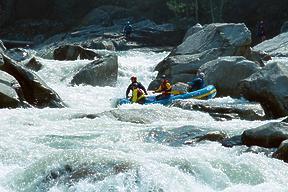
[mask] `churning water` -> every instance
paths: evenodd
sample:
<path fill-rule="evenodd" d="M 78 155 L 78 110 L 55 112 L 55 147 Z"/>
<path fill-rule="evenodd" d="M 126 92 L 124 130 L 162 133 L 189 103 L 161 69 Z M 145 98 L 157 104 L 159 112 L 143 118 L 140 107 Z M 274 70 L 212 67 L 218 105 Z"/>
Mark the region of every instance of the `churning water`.
<path fill-rule="evenodd" d="M 126 105 L 115 107 L 115 99 L 123 97 L 131 75 L 136 75 L 141 82 L 147 87 L 149 83 L 157 74 L 152 72 L 155 65 L 169 53 L 164 52 L 160 53 L 145 51 L 135 51 L 118 52 L 119 70 L 117 87 L 72 86 L 68 84 L 77 70 L 89 62 L 86 60 L 68 61 L 41 60 L 45 67 L 37 73 L 51 88 L 55 90 L 69 107 L 62 109 L 0 109 L 0 192 L 6 192 L 23 191 L 28 192 L 41 191 L 58 192 L 95 192 L 119 192 L 180 192 L 184 191 L 207 192 L 213 191 L 236 192 L 277 192 L 288 191 L 288 166 L 282 161 L 270 158 L 264 155 L 246 152 L 247 148 L 243 146 L 227 148 L 216 142 L 205 141 L 191 145 L 182 145 L 183 141 L 188 138 L 190 133 L 208 130 L 214 131 L 219 130 L 225 132 L 230 136 L 241 134 L 243 130 L 259 126 L 268 122 L 239 120 L 225 121 L 216 121 L 206 113 L 156 105 Z M 210 102 L 236 102 L 230 98 L 221 98 Z"/>

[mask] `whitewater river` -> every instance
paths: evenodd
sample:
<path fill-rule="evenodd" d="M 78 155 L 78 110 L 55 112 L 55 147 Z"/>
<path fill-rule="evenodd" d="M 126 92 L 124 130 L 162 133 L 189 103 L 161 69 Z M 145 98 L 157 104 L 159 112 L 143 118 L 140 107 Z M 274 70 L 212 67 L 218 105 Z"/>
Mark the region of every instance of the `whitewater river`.
<path fill-rule="evenodd" d="M 125 96 L 125 91 L 131 75 L 136 75 L 141 82 L 147 87 L 149 83 L 157 74 L 152 71 L 156 64 L 166 56 L 168 52 L 159 53 L 135 51 L 119 52 L 119 71 L 117 87 L 70 86 L 69 82 L 78 69 L 90 61 L 57 61 L 40 59 L 45 67 L 37 73 L 51 88 L 55 90 L 69 107 L 61 109 L 0 109 L 0 192 L 13 192 L 19 191 L 32 192 L 37 191 L 62 192 L 107 192 L 179 192 L 185 191 L 206 192 L 214 191 L 235 192 L 279 192 L 288 191 L 288 165 L 280 160 L 269 158 L 264 154 L 257 154 L 246 151 L 248 147 L 242 146 L 227 148 L 216 142 L 205 141 L 191 145 L 183 145 L 170 134 L 174 133 L 179 138 L 187 138 L 185 131 L 194 129 L 201 130 L 221 130 L 231 136 L 240 134 L 246 129 L 256 127 L 268 123 L 263 121 L 246 121 L 242 120 L 222 121 L 216 121 L 206 113 L 156 105 L 141 106 L 137 104 L 115 107 L 116 99 Z M 241 102 L 230 98 L 220 98 L 208 102 L 228 103 Z"/>

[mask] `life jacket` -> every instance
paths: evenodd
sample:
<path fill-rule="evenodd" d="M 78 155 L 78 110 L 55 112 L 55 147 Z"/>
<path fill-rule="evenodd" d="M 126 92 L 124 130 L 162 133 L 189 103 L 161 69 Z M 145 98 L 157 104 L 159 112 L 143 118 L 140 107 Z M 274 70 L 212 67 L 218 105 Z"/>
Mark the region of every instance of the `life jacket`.
<path fill-rule="evenodd" d="M 171 94 L 171 93 L 172 85 L 171 87 L 170 83 L 164 83 L 166 84 L 162 83 L 160 86 L 160 91 L 161 91 L 163 95 L 167 95 Z"/>
<path fill-rule="evenodd" d="M 145 97 L 143 91 L 141 89 L 137 88 L 138 89 L 134 89 L 132 92 L 132 103 L 138 102 L 139 100 Z"/>

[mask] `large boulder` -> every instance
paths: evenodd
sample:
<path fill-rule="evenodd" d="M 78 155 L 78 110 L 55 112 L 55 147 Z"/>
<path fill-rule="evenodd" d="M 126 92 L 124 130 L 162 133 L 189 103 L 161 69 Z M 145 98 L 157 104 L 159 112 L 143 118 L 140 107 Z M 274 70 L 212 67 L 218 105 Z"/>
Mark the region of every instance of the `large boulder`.
<path fill-rule="evenodd" d="M 214 23 L 208 25 L 201 30 L 197 32 L 186 38 L 184 42 L 175 49 L 175 54 L 196 54 L 210 49 L 221 48 L 224 53 L 227 49 L 230 53 L 232 49 L 233 55 L 241 55 L 245 54 L 251 43 L 251 34 L 248 28 L 242 23 L 238 24 L 228 23 Z"/>
<path fill-rule="evenodd" d="M 179 82 L 187 82 L 192 81 L 195 77 L 200 67 L 205 63 L 218 58 L 219 57 L 224 56 L 226 55 L 222 55 L 222 52 L 218 49 L 211 49 L 213 50 L 209 50 L 199 53 L 200 54 L 186 55 L 175 55 L 171 56 L 171 55 L 167 57 L 156 66 L 154 70 L 159 72 L 156 78 L 156 79 L 151 82 L 148 88 L 150 90 L 154 89 L 158 87 L 162 76 L 166 76 L 172 84 Z"/>
<path fill-rule="evenodd" d="M 206 76 L 205 79 L 206 84 L 212 84 L 216 87 L 217 91 L 217 96 L 225 96 L 240 97 L 241 95 L 240 88 L 239 90 L 238 84 L 240 81 L 248 77 L 254 73 L 260 70 L 259 65 L 240 56 L 229 56 L 225 57 L 220 57 L 217 59 L 206 63 L 200 67 L 200 71 L 204 72 Z"/>
<path fill-rule="evenodd" d="M 15 91 L 15 86 L 19 85 L 19 84 L 16 79 L 7 73 L 3 71 L 0 71 L 0 108 L 16 108 L 22 106 L 21 98 L 18 95 L 16 89 Z"/>
<path fill-rule="evenodd" d="M 159 71 L 155 81 L 153 81 L 149 86 L 149 90 L 157 87 L 159 79 L 164 75 L 173 83 L 179 82 L 180 81 L 184 82 L 191 81 L 195 76 L 200 67 L 205 63 L 216 59 L 222 56 L 243 56 L 247 54 L 250 50 L 251 38 L 251 34 L 247 27 L 243 24 L 224 23 L 220 24 L 218 23 L 214 23 L 203 27 L 202 29 L 198 29 L 189 36 L 175 49 L 161 62 L 156 66 L 155 71 Z"/>
<path fill-rule="evenodd" d="M 185 41 L 187 38 L 195 33 L 196 33 L 204 28 L 203 27 L 201 24 L 197 23 L 197 24 L 189 28 L 185 34 L 183 41 Z"/>
<path fill-rule="evenodd" d="M 273 118 L 283 117 L 288 115 L 288 96 L 287 98 L 288 92 L 288 67 L 286 63 L 287 62 L 275 61 L 269 63 L 263 68 L 246 79 L 242 80 L 239 84 L 239 88 L 241 93 L 246 99 L 254 101 L 261 103 L 265 111 L 266 115 Z"/>
<path fill-rule="evenodd" d="M 106 55 L 108 56 L 104 56 L 101 58 L 92 62 L 81 69 L 80 70 L 73 78 L 71 82 L 71 84 L 75 85 L 84 84 L 95 86 L 115 86 L 117 79 L 118 69 L 118 65 L 117 56 L 115 55 Z"/>
<path fill-rule="evenodd" d="M 78 45 L 63 45 L 54 50 L 53 57 L 56 60 L 77 60 L 78 58 L 83 59 L 94 60 L 96 56 L 97 58 L 99 55 L 93 51 L 88 49 L 86 49 Z"/>
<path fill-rule="evenodd" d="M 12 60 L 6 56 L 3 56 L 4 60 L 4 64 L 0 65 L 0 70 L 2 70 L 13 76 L 19 83 L 22 89 L 24 99 L 30 104 L 36 107 L 64 107 L 65 105 L 57 93 L 47 86 L 37 75 L 30 71 L 17 64 Z"/>
<path fill-rule="evenodd" d="M 253 129 L 245 130 L 242 135 L 242 141 L 244 145 L 250 146 L 254 145 L 268 148 L 272 148 L 279 147 L 282 141 L 288 139 L 288 124 L 284 122 L 272 122 Z"/>
<path fill-rule="evenodd" d="M 288 57 L 288 48 L 287 50 L 288 42 L 288 33 L 281 33 L 281 34 L 271 39 L 265 41 L 253 47 L 254 50 L 259 51 L 263 51 L 267 53 L 272 56 L 277 57 Z"/>

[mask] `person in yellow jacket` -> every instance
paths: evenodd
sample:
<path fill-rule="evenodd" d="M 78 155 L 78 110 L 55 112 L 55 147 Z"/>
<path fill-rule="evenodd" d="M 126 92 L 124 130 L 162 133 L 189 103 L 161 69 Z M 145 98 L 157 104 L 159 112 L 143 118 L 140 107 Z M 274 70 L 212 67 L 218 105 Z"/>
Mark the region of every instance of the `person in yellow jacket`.
<path fill-rule="evenodd" d="M 133 83 L 132 86 L 132 93 L 131 102 L 134 103 L 144 104 L 145 102 L 145 96 L 143 91 L 139 88 L 138 87 L 137 83 Z"/>
<path fill-rule="evenodd" d="M 166 98 L 170 97 L 171 93 L 172 87 L 168 81 L 167 79 L 163 79 L 163 80 L 158 89 L 155 90 L 154 93 L 161 93 L 161 94 L 156 96 L 156 100 L 166 99 Z"/>

